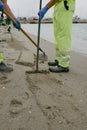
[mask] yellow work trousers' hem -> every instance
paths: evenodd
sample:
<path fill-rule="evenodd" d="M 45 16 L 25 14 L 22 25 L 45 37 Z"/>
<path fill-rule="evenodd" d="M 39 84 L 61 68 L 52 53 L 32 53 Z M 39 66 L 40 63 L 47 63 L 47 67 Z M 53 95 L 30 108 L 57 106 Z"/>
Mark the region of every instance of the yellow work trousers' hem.
<path fill-rule="evenodd" d="M 0 52 L 0 63 L 3 62 L 4 58 L 2 54 Z"/>

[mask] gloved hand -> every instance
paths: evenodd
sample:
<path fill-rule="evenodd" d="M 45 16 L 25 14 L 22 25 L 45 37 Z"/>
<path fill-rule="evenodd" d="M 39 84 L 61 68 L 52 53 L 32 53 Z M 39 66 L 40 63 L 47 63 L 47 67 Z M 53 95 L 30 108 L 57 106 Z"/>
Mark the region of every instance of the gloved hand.
<path fill-rule="evenodd" d="M 45 7 L 41 9 L 38 13 L 39 19 L 42 20 L 42 19 L 48 10 L 49 9 L 46 5 Z"/>
<path fill-rule="evenodd" d="M 0 11 L 3 11 L 4 9 L 4 5 L 0 0 Z"/>
<path fill-rule="evenodd" d="M 14 19 L 17 24 L 18 25 L 14 24 L 13 24 L 16 29 L 18 29 L 19 32 L 21 27 L 20 21 L 16 18 L 14 18 Z"/>

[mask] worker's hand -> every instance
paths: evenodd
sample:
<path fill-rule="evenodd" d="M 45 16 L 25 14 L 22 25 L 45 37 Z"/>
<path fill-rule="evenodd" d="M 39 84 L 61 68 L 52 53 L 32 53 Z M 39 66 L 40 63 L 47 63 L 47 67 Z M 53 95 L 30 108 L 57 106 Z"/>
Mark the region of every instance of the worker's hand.
<path fill-rule="evenodd" d="M 16 29 L 18 29 L 19 32 L 21 27 L 20 21 L 16 18 L 14 18 L 14 19 L 17 24 L 18 25 L 14 24 L 13 24 Z"/>
<path fill-rule="evenodd" d="M 3 11 L 4 9 L 4 5 L 0 0 L 0 11 Z"/>
<path fill-rule="evenodd" d="M 39 19 L 42 20 L 42 19 L 48 10 L 49 9 L 46 5 L 45 7 L 41 9 L 38 13 Z"/>

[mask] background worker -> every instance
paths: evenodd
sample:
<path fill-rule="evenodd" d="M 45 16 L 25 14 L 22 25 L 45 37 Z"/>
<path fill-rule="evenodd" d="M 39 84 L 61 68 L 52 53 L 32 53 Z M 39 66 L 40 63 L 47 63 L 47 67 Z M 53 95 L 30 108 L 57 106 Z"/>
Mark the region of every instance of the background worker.
<path fill-rule="evenodd" d="M 0 0 L 0 11 L 3 11 L 4 10 L 16 21 L 17 25 L 14 25 L 15 28 L 19 30 L 20 30 L 21 26 L 19 21 L 14 15 L 9 7 L 7 3 L 7 0 Z M 8 71 L 9 72 L 13 70 L 13 68 L 8 66 L 4 63 L 4 58 L 2 54 L 0 52 L 0 71 L 6 71 L 7 72 Z"/>
<path fill-rule="evenodd" d="M 7 16 L 6 21 L 6 25 L 8 26 L 8 30 L 7 28 L 8 32 L 11 32 L 11 21 Z"/>
<path fill-rule="evenodd" d="M 72 19 L 75 8 L 75 0 L 50 0 L 46 5 L 45 7 L 41 9 L 38 13 L 40 20 L 42 20 L 42 19 L 50 7 L 54 6 L 53 23 L 54 27 L 54 34 L 55 42 L 56 54 L 56 58 L 54 62 L 48 62 L 48 65 L 51 66 L 53 66 L 48 69 L 52 72 L 69 72 L 70 58 L 71 43 L 71 39 L 72 23 Z"/>
<path fill-rule="evenodd" d="M 8 28 L 7 31 L 10 32 L 11 32 L 11 20 L 7 17 L 4 18 L 4 13 L 2 11 L 0 18 L 0 25 L 6 26 L 6 24 Z"/>

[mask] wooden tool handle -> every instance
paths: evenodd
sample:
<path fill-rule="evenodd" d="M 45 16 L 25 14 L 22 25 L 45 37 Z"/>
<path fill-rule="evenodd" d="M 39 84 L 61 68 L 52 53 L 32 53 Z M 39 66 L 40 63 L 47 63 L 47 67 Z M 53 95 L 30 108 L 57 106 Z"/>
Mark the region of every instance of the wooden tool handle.
<path fill-rule="evenodd" d="M 21 28 L 20 29 L 29 40 L 37 47 L 37 45 L 33 39 Z M 8 12 L 4 10 L 3 13 L 5 13 L 8 18 L 10 18 L 10 20 L 14 23 L 12 24 L 17 24 L 15 20 L 7 13 Z"/>

